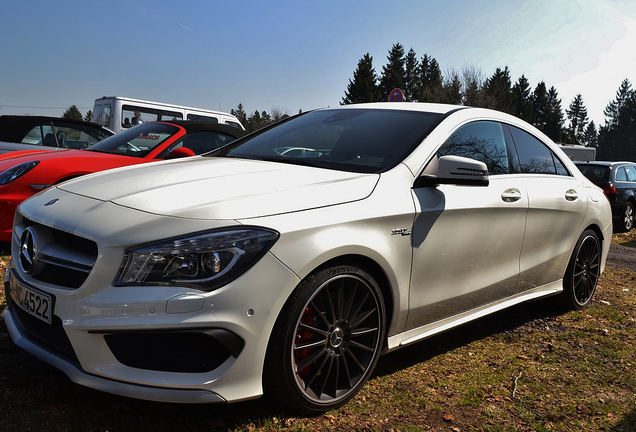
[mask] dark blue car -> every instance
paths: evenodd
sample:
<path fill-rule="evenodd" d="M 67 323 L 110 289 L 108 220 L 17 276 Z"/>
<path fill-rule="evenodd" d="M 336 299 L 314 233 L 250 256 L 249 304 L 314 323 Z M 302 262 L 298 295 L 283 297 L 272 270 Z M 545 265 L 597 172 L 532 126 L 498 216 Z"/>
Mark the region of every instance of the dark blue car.
<path fill-rule="evenodd" d="M 630 162 L 617 162 L 594 161 L 590 162 L 577 162 L 576 164 L 582 173 L 595 184 L 603 189 L 611 205 L 614 222 L 614 232 L 626 232 L 631 230 L 634 226 L 634 222 L 636 203 L 636 163 Z"/>

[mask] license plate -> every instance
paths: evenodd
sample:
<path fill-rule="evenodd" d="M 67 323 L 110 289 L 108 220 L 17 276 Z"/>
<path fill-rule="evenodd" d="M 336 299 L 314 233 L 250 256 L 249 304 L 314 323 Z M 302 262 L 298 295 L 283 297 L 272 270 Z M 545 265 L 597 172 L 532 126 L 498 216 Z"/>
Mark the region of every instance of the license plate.
<path fill-rule="evenodd" d="M 37 291 L 25 286 L 18 282 L 13 274 L 10 274 L 10 288 L 11 296 L 15 303 L 28 313 L 50 325 L 51 324 L 52 308 L 52 300 L 51 296 L 43 292 Z"/>

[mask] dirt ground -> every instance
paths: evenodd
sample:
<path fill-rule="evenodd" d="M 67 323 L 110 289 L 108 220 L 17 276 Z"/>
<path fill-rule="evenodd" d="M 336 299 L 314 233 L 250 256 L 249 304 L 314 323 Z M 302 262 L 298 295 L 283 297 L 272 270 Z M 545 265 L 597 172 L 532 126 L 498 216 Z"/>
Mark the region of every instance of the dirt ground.
<path fill-rule="evenodd" d="M 616 245 L 611 245 L 609 253 L 606 264 L 607 266 L 615 268 L 622 268 L 631 270 L 636 272 L 636 248 L 626 246 Z"/>

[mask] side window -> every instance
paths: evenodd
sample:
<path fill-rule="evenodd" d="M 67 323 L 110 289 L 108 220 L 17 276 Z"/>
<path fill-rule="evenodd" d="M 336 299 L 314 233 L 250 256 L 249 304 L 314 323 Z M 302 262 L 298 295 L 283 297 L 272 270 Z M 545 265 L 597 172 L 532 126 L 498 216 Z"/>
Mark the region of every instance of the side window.
<path fill-rule="evenodd" d="M 165 158 L 169 153 L 177 148 L 183 147 L 191 149 L 196 156 L 213 150 L 223 146 L 235 140 L 235 138 L 219 132 L 209 131 L 200 131 L 185 136 L 176 143 L 172 145 L 157 158 Z"/>
<path fill-rule="evenodd" d="M 218 119 L 216 117 L 200 115 L 196 114 L 187 114 L 187 120 L 207 121 L 215 123 L 218 123 Z"/>
<path fill-rule="evenodd" d="M 43 133 L 41 125 L 39 125 L 30 130 L 22 140 L 21 143 L 28 144 L 43 145 Z"/>
<path fill-rule="evenodd" d="M 565 166 L 557 156 L 542 142 L 530 134 L 520 129 L 513 126 L 509 126 L 518 154 L 520 165 L 520 169 L 522 173 L 540 174 L 561 175 L 568 176 L 570 174 Z"/>
<path fill-rule="evenodd" d="M 630 165 L 625 167 L 627 175 L 628 181 L 631 182 L 636 182 L 636 166 L 634 166 Z"/>
<path fill-rule="evenodd" d="M 43 145 L 50 147 L 58 147 L 55 134 L 50 122 L 48 122 L 39 125 L 33 128 L 25 137 L 21 142 L 27 144 Z"/>
<path fill-rule="evenodd" d="M 103 110 L 102 114 L 101 119 L 98 123 L 105 126 L 109 126 L 110 120 L 112 113 L 110 104 L 106 104 L 103 106 Z"/>
<path fill-rule="evenodd" d="M 231 121 L 225 121 L 225 124 L 236 128 L 238 129 L 242 129 L 241 128 L 239 124 L 239 123 Z"/>
<path fill-rule="evenodd" d="M 485 163 L 488 169 L 489 175 L 509 174 L 509 160 L 503 133 L 501 125 L 497 122 L 485 121 L 472 122 L 461 127 L 452 134 L 437 151 L 437 157 L 451 155 L 465 157 L 477 160 Z"/>
<path fill-rule="evenodd" d="M 96 143 L 110 136 L 110 134 L 98 129 L 90 128 L 84 125 L 70 123 L 62 121 L 53 121 L 54 131 L 57 141 L 59 147 L 78 149 L 82 149 L 87 148 Z"/>
<path fill-rule="evenodd" d="M 626 182 L 627 180 L 627 175 L 625 169 L 625 167 L 619 167 L 616 173 L 616 175 L 615 180 L 621 182 Z"/>

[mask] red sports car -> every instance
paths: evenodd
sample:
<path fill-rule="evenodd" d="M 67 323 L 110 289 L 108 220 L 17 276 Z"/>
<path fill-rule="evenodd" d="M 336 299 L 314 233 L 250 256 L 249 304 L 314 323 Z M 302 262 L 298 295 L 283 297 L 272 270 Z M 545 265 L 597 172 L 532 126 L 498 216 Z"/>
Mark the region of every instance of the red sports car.
<path fill-rule="evenodd" d="M 0 155 L 0 241 L 10 241 L 14 214 L 18 205 L 24 200 L 50 186 L 83 175 L 114 168 L 178 157 L 194 156 L 216 149 L 244 135 L 244 131 L 233 127 L 210 122 L 188 121 L 144 123 L 106 139 L 84 150 L 30 151 L 19 151 Z"/>

